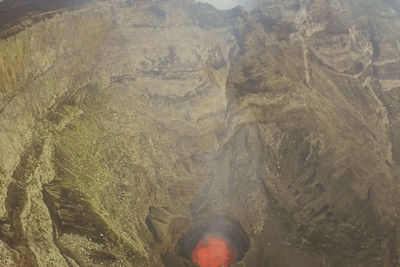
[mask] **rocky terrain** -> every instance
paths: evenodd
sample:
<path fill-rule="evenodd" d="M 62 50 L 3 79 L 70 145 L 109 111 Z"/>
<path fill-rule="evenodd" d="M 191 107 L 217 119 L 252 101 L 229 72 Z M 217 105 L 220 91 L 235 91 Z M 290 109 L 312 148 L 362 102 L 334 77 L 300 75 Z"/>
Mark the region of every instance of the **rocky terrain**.
<path fill-rule="evenodd" d="M 258 6 L 251 13 L 240 7 L 221 12 L 210 5 L 189 0 L 35 1 L 6 0 L 0 3 L 0 266 L 135 266 L 195 266 L 190 260 L 190 252 L 196 239 L 211 227 L 223 232 L 236 243 L 240 258 L 234 266 L 249 267 L 314 266 L 399 267 L 400 247 L 400 5 L 397 0 L 260 0 L 251 3 Z"/>

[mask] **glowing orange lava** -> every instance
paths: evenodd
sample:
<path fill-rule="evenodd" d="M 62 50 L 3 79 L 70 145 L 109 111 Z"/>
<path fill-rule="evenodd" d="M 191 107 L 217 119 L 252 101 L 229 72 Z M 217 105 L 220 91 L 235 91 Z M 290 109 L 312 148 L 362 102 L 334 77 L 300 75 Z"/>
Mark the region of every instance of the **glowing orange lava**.
<path fill-rule="evenodd" d="M 238 253 L 236 248 L 230 241 L 225 238 L 215 235 L 207 235 L 200 240 L 195 248 L 192 253 L 192 260 L 200 266 L 203 267 L 210 267 L 229 266 L 236 262 L 236 258 L 238 257 Z"/>

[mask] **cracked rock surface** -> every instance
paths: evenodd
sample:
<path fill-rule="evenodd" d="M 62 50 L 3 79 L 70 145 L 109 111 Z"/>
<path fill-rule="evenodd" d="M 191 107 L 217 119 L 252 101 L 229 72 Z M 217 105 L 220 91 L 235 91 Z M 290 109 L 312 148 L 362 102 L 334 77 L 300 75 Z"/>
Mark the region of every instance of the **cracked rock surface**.
<path fill-rule="evenodd" d="M 250 240 L 247 253 L 235 266 L 249 267 L 282 266 L 309 266 L 399 267 L 400 245 L 400 104 L 400 4 L 394 0 L 276 0 L 252 1 L 258 7 L 248 13 L 241 7 L 221 12 L 210 5 L 187 0 L 145 1 L 136 0 L 93 1 L 57 3 L 4 0 L 0 5 L 0 266 L 163 266 L 172 267 L 195 266 L 181 255 L 181 238 L 207 219 L 222 216 L 240 224 Z"/>

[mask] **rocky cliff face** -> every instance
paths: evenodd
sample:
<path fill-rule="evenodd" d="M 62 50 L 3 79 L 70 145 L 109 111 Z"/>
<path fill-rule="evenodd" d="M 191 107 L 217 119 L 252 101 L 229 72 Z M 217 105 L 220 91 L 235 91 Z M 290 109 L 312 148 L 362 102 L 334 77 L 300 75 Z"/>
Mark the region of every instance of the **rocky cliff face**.
<path fill-rule="evenodd" d="M 400 146 L 400 79 L 400 7 L 397 1 L 287 0 L 258 1 L 258 7 L 250 13 L 241 8 L 221 12 L 208 5 L 185 0 L 151 1 L 124 1 L 120 0 L 49 6 L 45 4 L 34 7 L 28 1 L 23 9 L 7 1 L 0 3 L 0 17 L 6 18 L 0 29 L 0 266 L 191 266 L 189 254 L 193 241 L 205 228 L 216 227 L 235 241 L 241 256 L 236 266 L 399 266 L 400 191 L 399 182 Z"/>

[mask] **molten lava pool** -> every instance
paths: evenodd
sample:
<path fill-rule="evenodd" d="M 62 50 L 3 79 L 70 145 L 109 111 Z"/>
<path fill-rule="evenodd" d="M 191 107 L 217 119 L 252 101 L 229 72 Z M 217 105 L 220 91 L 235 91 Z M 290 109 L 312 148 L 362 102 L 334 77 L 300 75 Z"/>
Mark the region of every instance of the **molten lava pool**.
<path fill-rule="evenodd" d="M 192 253 L 192 258 L 193 262 L 198 264 L 201 267 L 210 267 L 229 266 L 234 263 L 235 263 L 238 256 L 238 252 L 234 244 L 229 240 L 221 236 L 215 235 L 207 235 L 200 240 L 194 249 Z"/>

